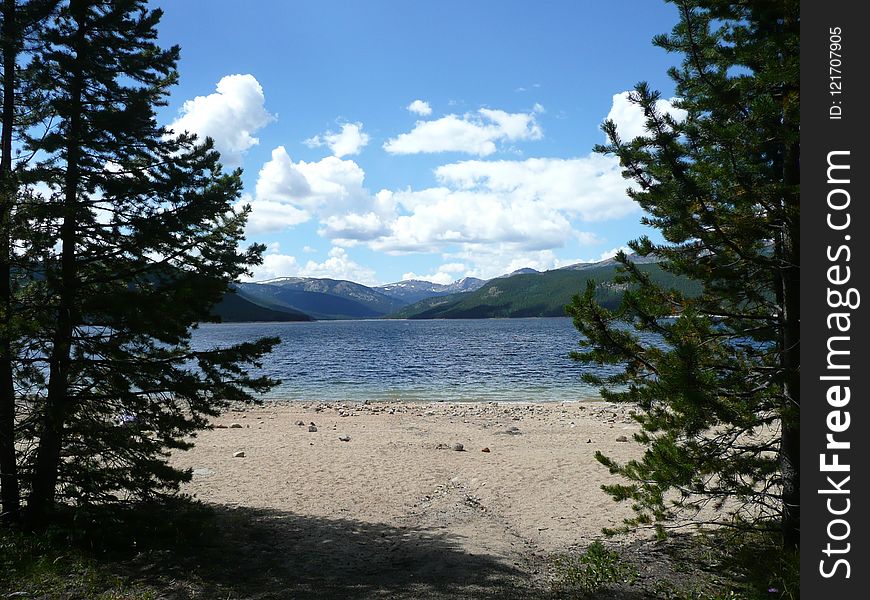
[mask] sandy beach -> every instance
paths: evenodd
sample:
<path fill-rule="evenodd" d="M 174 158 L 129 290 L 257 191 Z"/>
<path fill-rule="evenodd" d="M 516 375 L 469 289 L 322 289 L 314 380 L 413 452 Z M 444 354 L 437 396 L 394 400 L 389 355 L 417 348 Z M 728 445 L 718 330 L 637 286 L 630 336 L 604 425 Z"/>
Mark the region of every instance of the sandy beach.
<path fill-rule="evenodd" d="M 275 525 L 270 531 L 276 548 L 293 549 L 293 567 L 308 591 L 353 583 L 367 588 L 366 597 L 484 597 L 504 597 L 504 588 L 516 589 L 518 597 L 532 597 L 536 580 L 544 577 L 545 559 L 552 554 L 586 546 L 605 527 L 619 525 L 630 507 L 614 503 L 599 487 L 614 478 L 593 458 L 597 449 L 621 461 L 638 455 L 642 448 L 631 438 L 638 426 L 625 406 L 592 401 L 542 404 L 482 403 L 455 404 L 349 403 L 272 404 L 230 411 L 215 421 L 215 429 L 199 433 L 194 450 L 175 455 L 174 465 L 193 469 L 194 477 L 182 490 L 209 504 L 252 511 Z M 491 596 L 483 593 L 484 580 L 503 579 Z M 390 581 L 404 578 L 400 593 Z M 423 587 L 405 586 L 407 578 Z M 315 573 L 330 572 L 326 579 Z"/>

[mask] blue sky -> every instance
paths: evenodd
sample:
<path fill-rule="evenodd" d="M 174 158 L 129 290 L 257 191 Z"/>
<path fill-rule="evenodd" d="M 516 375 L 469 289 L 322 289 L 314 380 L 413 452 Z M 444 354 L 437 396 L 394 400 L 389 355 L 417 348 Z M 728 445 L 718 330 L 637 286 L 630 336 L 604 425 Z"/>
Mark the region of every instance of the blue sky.
<path fill-rule="evenodd" d="M 167 125 L 214 137 L 227 165 L 244 167 L 245 201 L 254 207 L 246 237 L 269 246 L 265 261 L 253 274 L 255 280 L 292 275 L 341 278 L 369 284 L 386 283 L 412 277 L 447 282 L 466 276 L 490 277 L 525 266 L 541 270 L 601 258 L 642 233 L 639 209 L 626 198 L 616 159 L 590 154 L 593 145 L 604 140 L 599 125 L 610 114 L 627 136 L 638 133 L 642 120 L 621 94 L 643 79 L 670 98 L 673 88 L 665 72 L 677 59 L 650 45 L 653 35 L 669 31 L 677 19 L 674 7 L 658 1 L 586 2 L 451 1 L 427 2 L 283 1 L 166 0 L 151 3 L 165 10 L 159 33 L 163 44 L 181 45 L 180 82 L 160 116 Z"/>

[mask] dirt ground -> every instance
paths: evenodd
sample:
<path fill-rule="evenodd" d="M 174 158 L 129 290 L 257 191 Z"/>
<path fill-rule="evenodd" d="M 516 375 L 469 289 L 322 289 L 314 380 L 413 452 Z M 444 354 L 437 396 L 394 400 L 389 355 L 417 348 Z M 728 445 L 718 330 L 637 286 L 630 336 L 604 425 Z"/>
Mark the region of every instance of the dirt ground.
<path fill-rule="evenodd" d="M 620 461 L 638 455 L 641 447 L 631 439 L 638 427 L 625 407 L 602 402 L 538 404 L 490 403 L 456 404 L 361 404 L 343 403 L 275 404 L 230 412 L 215 421 L 215 429 L 200 433 L 194 449 L 173 457 L 175 466 L 193 469 L 194 479 L 183 490 L 219 510 L 232 549 L 240 553 L 239 569 L 231 577 L 245 581 L 246 598 L 549 598 L 549 556 L 584 546 L 601 535 L 601 528 L 619 525 L 630 509 L 615 503 L 599 488 L 613 477 L 593 458 L 597 449 Z"/>

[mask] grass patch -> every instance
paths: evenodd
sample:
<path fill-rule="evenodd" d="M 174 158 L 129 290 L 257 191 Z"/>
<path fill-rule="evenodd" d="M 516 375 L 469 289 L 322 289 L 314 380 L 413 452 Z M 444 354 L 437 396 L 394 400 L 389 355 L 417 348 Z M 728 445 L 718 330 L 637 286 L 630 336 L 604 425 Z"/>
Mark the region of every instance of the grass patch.
<path fill-rule="evenodd" d="M 140 577 L 125 573 L 123 562 L 144 553 L 169 547 L 201 537 L 209 518 L 206 508 L 181 500 L 170 504 L 129 507 L 106 507 L 90 509 L 63 509 L 55 515 L 52 526 L 43 531 L 31 533 L 9 528 L 0 528 L 0 597 L 31 597 L 64 599 L 83 598 L 102 600 L 152 600 L 158 597 L 158 588 L 143 582 Z"/>
<path fill-rule="evenodd" d="M 780 534 L 760 531 L 720 532 L 707 535 L 699 540 L 699 550 L 706 551 L 713 561 L 721 568 L 730 572 L 732 577 L 737 584 L 738 597 L 748 600 L 799 600 L 799 568 L 800 558 L 799 551 L 783 550 Z"/>
<path fill-rule="evenodd" d="M 671 546 L 668 553 L 681 577 L 661 578 L 655 585 L 655 597 L 665 600 L 799 600 L 799 551 L 783 550 L 780 535 L 761 530 L 749 531 L 734 531 L 721 530 L 686 536 L 684 543 Z M 685 576 L 694 572 L 695 576 Z"/>
<path fill-rule="evenodd" d="M 157 597 L 154 591 L 133 583 L 114 574 L 99 561 L 80 549 L 71 546 L 53 533 L 27 534 L 16 531 L 2 530 L 0 534 L 0 595 L 7 598 L 11 596 L 50 598 L 91 598 L 99 600 L 153 600 Z"/>
<path fill-rule="evenodd" d="M 555 597 L 580 599 L 605 598 L 641 598 L 648 600 L 799 600 L 799 552 L 783 550 L 780 536 L 765 530 L 722 530 L 675 534 L 663 540 L 634 540 L 619 546 L 594 541 L 582 554 L 560 554 L 550 558 L 550 576 Z"/>
<path fill-rule="evenodd" d="M 587 598 L 613 584 L 624 584 L 633 585 L 638 575 L 637 570 L 625 563 L 617 552 L 606 548 L 600 541 L 594 541 L 581 555 L 560 554 L 552 558 L 551 567 L 553 575 L 555 591 L 563 593 L 575 593 Z"/>

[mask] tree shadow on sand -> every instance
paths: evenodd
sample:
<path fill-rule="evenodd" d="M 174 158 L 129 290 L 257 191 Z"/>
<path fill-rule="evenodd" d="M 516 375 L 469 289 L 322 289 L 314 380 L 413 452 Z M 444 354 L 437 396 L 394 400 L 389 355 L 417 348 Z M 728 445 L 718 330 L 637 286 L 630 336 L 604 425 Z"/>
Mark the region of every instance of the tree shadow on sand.
<path fill-rule="evenodd" d="M 460 539 L 450 534 L 335 518 L 320 518 L 273 510 L 175 502 L 171 505 L 99 512 L 77 516 L 80 544 L 90 545 L 90 551 L 111 561 L 111 570 L 122 575 L 128 581 L 160 590 L 160 597 L 169 600 L 216 598 L 296 599 L 431 598 L 503 599 L 550 598 L 547 585 L 533 581 L 527 564 L 522 570 L 503 557 L 469 554 L 462 549 Z"/>

